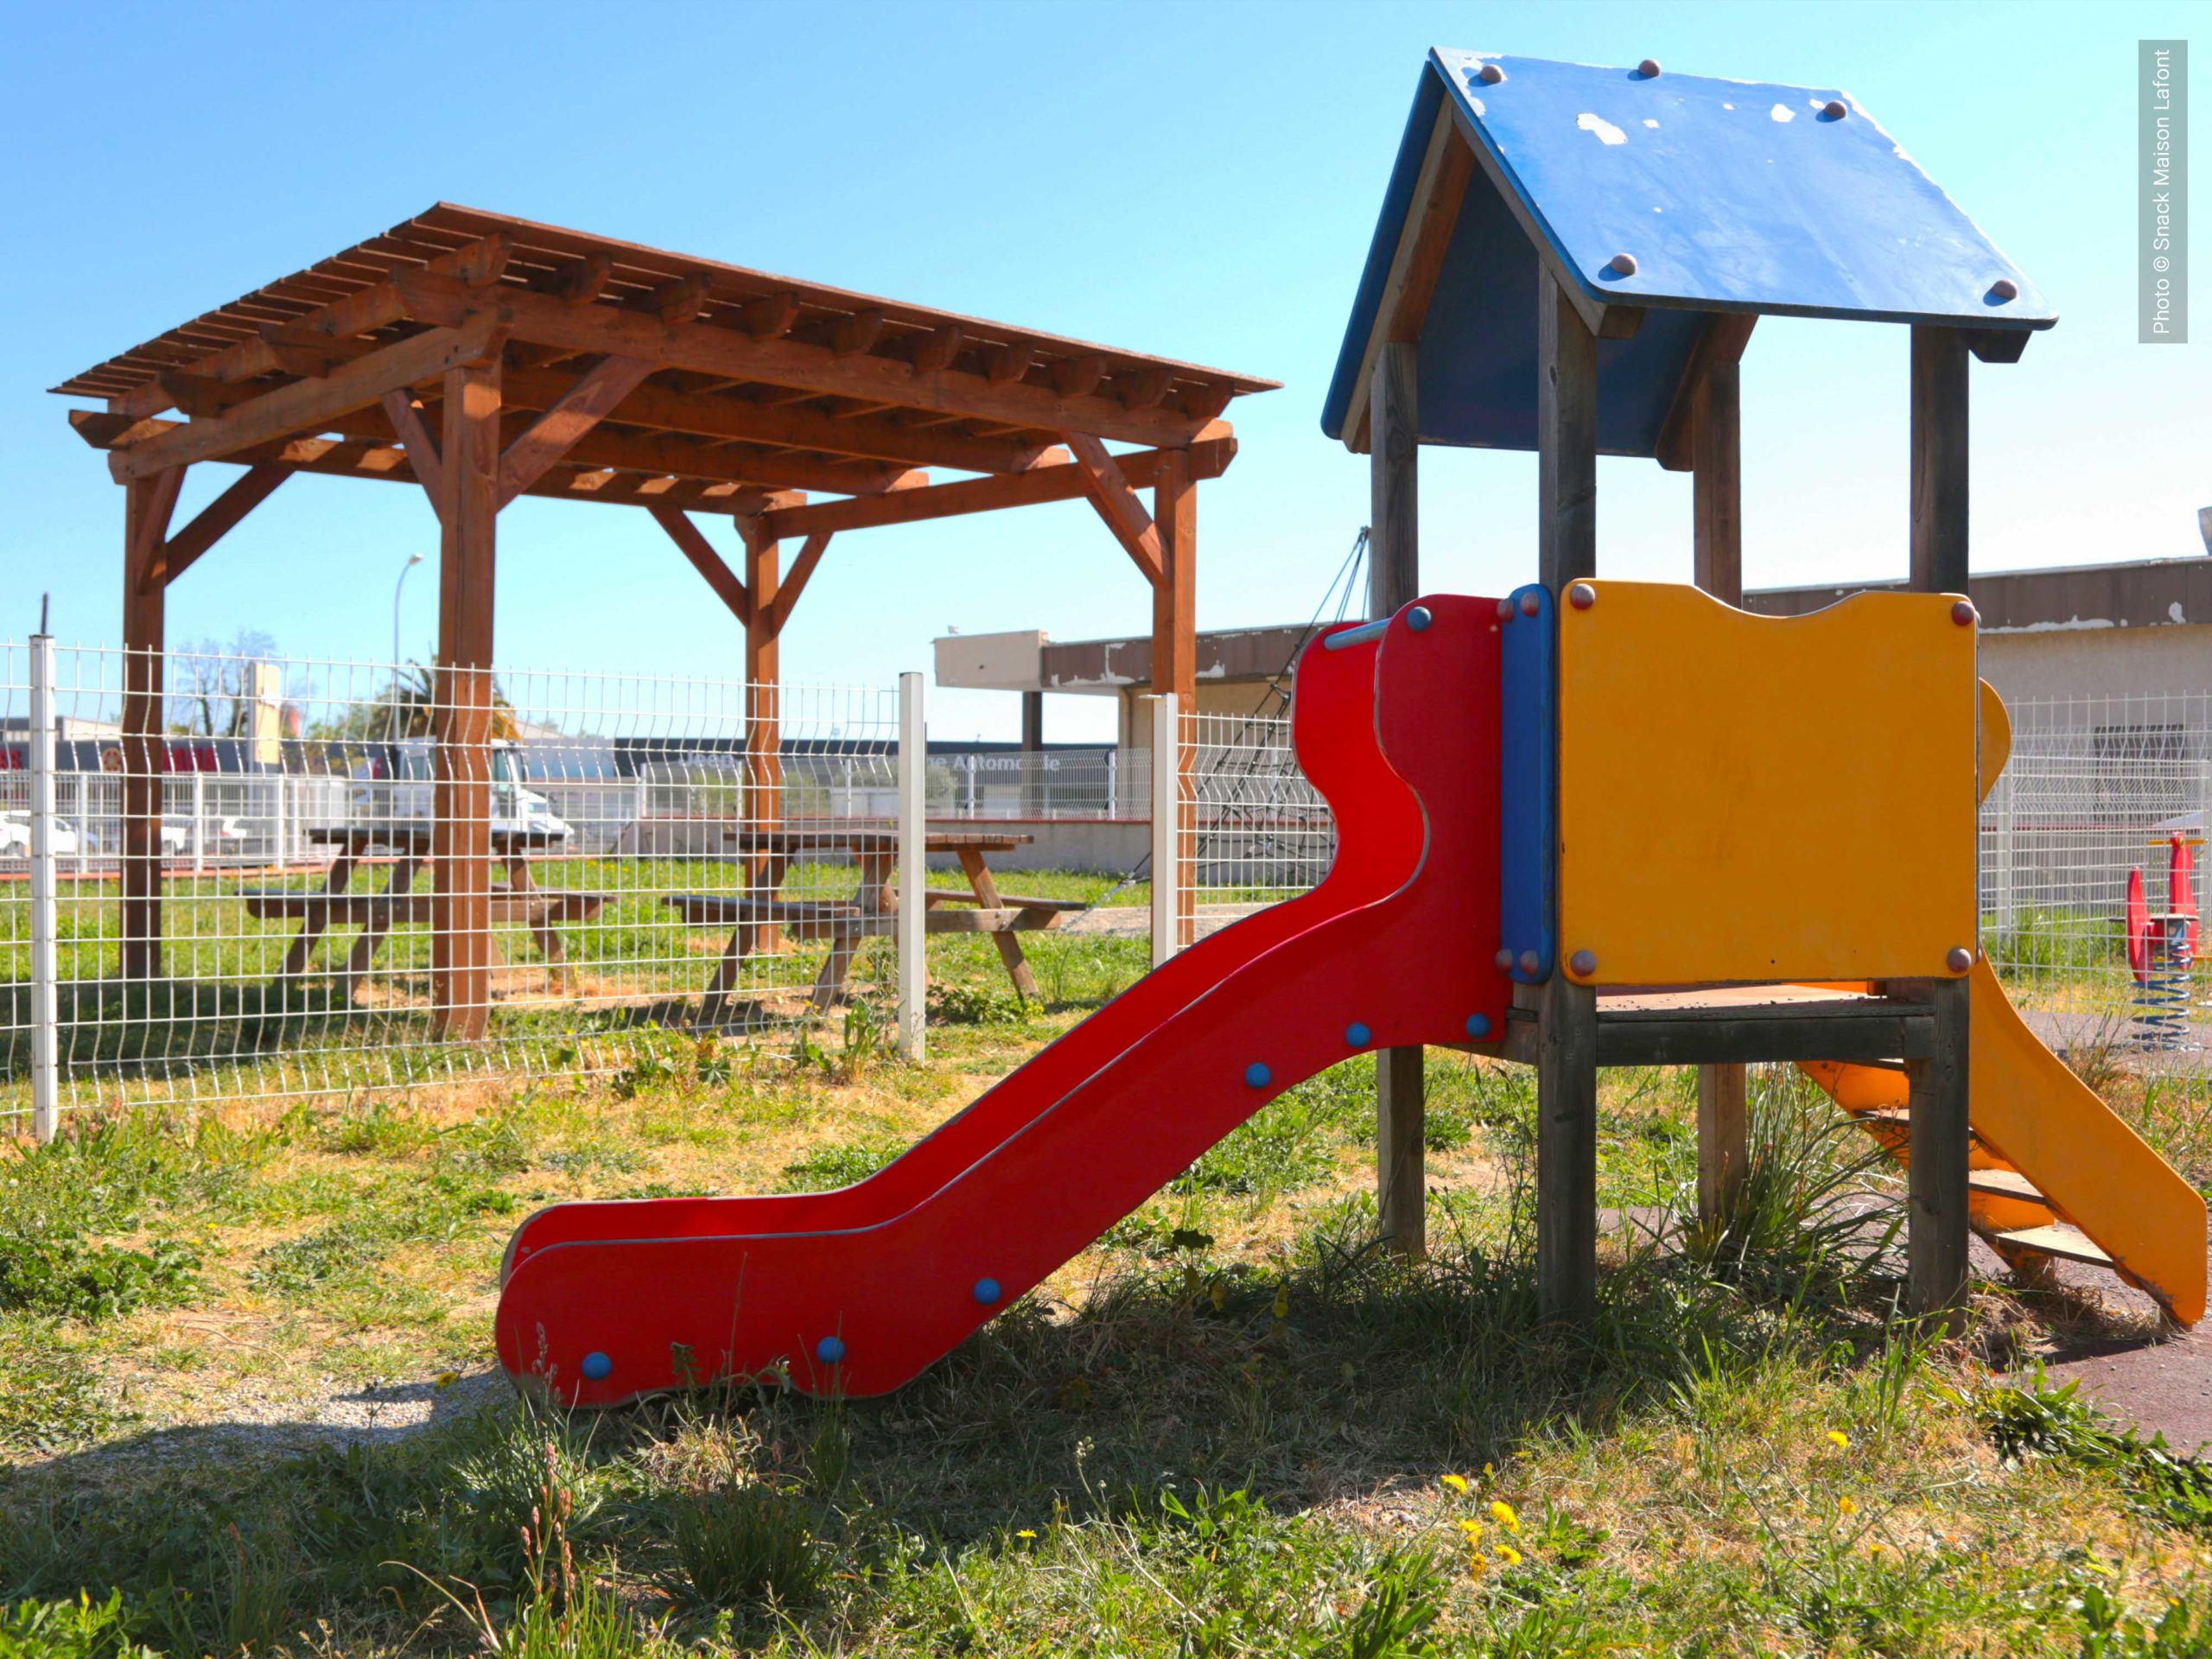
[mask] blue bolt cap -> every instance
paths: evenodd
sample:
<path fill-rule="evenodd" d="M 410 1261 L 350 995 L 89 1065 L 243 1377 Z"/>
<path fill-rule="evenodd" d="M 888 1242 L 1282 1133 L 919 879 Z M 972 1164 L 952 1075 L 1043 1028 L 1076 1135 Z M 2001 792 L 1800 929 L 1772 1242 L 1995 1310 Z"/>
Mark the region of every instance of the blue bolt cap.
<path fill-rule="evenodd" d="M 610 1375 L 613 1368 L 611 1358 L 606 1352 L 595 1351 L 586 1355 L 582 1360 L 580 1369 L 583 1378 L 593 1381 L 603 1380 Z"/>
<path fill-rule="evenodd" d="M 822 1363 L 833 1365 L 840 1362 L 845 1355 L 845 1344 L 840 1338 L 834 1336 L 823 1338 L 816 1346 L 816 1357 Z"/>
<path fill-rule="evenodd" d="M 1255 1061 L 1248 1065 L 1244 1073 L 1244 1079 L 1248 1086 L 1255 1089 L 1266 1087 L 1271 1080 L 1271 1071 L 1265 1064 Z"/>
<path fill-rule="evenodd" d="M 975 1300 L 981 1305 L 994 1305 L 1001 1299 L 1001 1288 L 995 1278 L 986 1277 L 976 1281 L 973 1293 Z"/>
<path fill-rule="evenodd" d="M 1433 620 L 1432 613 L 1426 607 L 1414 606 L 1407 614 L 1408 627 L 1415 632 L 1424 632 L 1430 626 Z"/>
<path fill-rule="evenodd" d="M 1478 1014 L 1470 1015 L 1465 1021 L 1465 1030 L 1469 1037 L 1479 1039 L 1488 1036 L 1491 1028 L 1491 1022 L 1487 1016 Z"/>
<path fill-rule="evenodd" d="M 1363 1023 L 1355 1022 L 1345 1027 L 1344 1040 L 1348 1046 L 1354 1047 L 1363 1047 L 1370 1041 L 1371 1034 L 1369 1027 Z"/>

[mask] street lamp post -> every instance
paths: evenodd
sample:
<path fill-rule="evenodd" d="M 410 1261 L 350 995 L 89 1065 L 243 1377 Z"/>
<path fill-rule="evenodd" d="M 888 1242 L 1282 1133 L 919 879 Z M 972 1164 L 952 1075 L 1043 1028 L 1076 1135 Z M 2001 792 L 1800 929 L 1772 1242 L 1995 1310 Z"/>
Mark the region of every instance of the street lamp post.
<path fill-rule="evenodd" d="M 393 643 L 391 658 L 392 697 L 390 738 L 396 744 L 400 738 L 400 692 L 398 660 L 401 646 L 400 602 L 407 575 L 424 556 L 420 551 L 410 553 L 402 568 L 395 587 Z"/>

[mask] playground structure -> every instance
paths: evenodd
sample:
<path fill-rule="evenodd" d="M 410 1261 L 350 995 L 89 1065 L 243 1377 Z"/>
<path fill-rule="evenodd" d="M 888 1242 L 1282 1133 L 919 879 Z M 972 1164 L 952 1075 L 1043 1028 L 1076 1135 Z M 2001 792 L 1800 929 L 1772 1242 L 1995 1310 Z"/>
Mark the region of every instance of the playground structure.
<path fill-rule="evenodd" d="M 1437 51 L 1425 70 L 1324 417 L 1327 431 L 1373 454 L 1376 621 L 1333 629 L 1301 658 L 1294 715 L 1300 759 L 1338 817 L 1338 855 L 1322 885 L 1176 956 L 868 1181 L 824 1194 L 557 1205 L 523 1224 L 503 1264 L 498 1353 L 516 1381 L 583 1406 L 709 1380 L 783 1375 L 806 1392 L 868 1395 L 899 1386 L 1046 1276 L 1284 1088 L 1370 1052 L 1381 1065 L 1382 1226 L 1401 1250 L 1422 1247 L 1421 1046 L 1443 1044 L 1535 1063 L 1539 1077 L 1538 1277 L 1546 1318 L 1586 1320 L 1596 1309 L 1596 1090 L 1600 1065 L 1700 1065 L 1700 1205 L 1720 1217 L 1745 1167 L 1744 1065 L 1795 1062 L 1909 1167 L 1909 1302 L 1940 1316 L 1964 1298 L 1970 1230 L 2023 1268 L 2058 1256 L 2108 1266 L 2186 1324 L 2204 1313 L 2207 1214 L 2200 1196 L 2043 1046 L 2010 1006 L 1978 944 L 1976 807 L 2005 765 L 2008 722 L 1975 671 L 1976 619 L 1967 587 L 1967 361 L 2012 362 L 2053 315 L 2028 283 L 1854 103 L 1841 92 Z M 1912 593 L 1861 595 L 1802 619 L 1760 619 L 1733 608 L 1741 594 L 1737 359 L 1762 312 L 1898 323 L 1912 329 Z M 1538 581 L 1498 599 L 1419 593 L 1414 476 L 1422 442 L 1535 449 L 1540 458 Z M 1696 588 L 1596 579 L 1595 456 L 1652 455 L 1694 474 Z"/>
<path fill-rule="evenodd" d="M 162 799 L 166 590 L 285 481 L 300 474 L 421 485 L 442 530 L 429 843 L 432 1005 L 438 1037 L 460 1043 L 486 1036 L 492 998 L 494 920 L 521 897 L 492 883 L 495 534 L 499 514 L 518 496 L 634 506 L 651 514 L 741 627 L 747 715 L 745 822 L 768 832 L 782 821 L 779 639 L 834 535 L 1052 500 L 1089 500 L 1150 587 L 1159 683 L 1189 702 L 1193 674 L 1197 486 L 1231 464 L 1236 441 L 1222 414 L 1233 399 L 1275 384 L 444 203 L 69 378 L 54 391 L 104 406 L 70 411 L 72 425 L 124 487 L 121 976 L 142 982 L 164 978 Z M 247 469 L 188 524 L 170 527 L 188 469 L 207 461 Z M 697 513 L 730 521 L 735 569 L 694 520 Z M 1179 790 L 1179 837 L 1190 838 L 1188 786 Z M 1188 908 L 1168 922 L 1179 941 L 1192 931 Z M 973 475 L 941 482 L 930 467 Z"/>
<path fill-rule="evenodd" d="M 2177 1049 L 2190 1042 L 2190 1005 L 2198 940 L 2199 916 L 2194 887 L 2194 849 L 2201 843 L 2177 830 L 2167 839 L 2166 901 L 2164 910 L 2154 915 L 2148 911 L 2141 868 L 2132 869 L 2127 887 L 2125 925 L 2128 966 L 2136 988 L 2135 1001 L 2142 1042 L 2150 1048 Z"/>

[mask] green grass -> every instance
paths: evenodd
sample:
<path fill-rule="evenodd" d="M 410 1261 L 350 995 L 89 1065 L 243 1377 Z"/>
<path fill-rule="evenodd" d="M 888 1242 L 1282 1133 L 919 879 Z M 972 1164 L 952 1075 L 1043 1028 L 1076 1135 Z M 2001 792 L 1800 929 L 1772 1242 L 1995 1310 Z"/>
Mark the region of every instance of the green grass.
<path fill-rule="evenodd" d="M 563 1198 L 828 1186 L 865 1177 L 1143 968 L 1141 942 L 1057 940 L 1060 992 L 1025 1007 L 1009 999 L 989 942 L 953 938 L 938 971 L 975 1017 L 933 1028 L 926 1065 L 899 1063 L 863 1022 L 741 1043 L 671 1033 L 638 1043 L 619 1071 L 201 1113 L 181 1108 L 75 1116 L 54 1146 L 0 1151 L 0 1258 L 48 1263 L 42 1288 L 0 1319 L 0 1656 L 122 1654 L 126 1642 L 168 1655 L 1180 1654 L 2138 1654 L 2203 1652 L 2206 1470 L 2100 1420 L 2074 1395 L 1992 1373 L 1980 1332 L 1936 1338 L 1897 1323 L 1898 1184 L 1789 1074 L 1754 1074 L 1754 1164 L 1724 1226 L 1697 1229 L 1688 1073 L 1609 1071 L 1599 1100 L 1601 1200 L 1638 1223 L 1607 1235 L 1597 1324 L 1574 1333 L 1538 1321 L 1528 1200 L 1536 1120 L 1529 1072 L 1445 1052 L 1429 1057 L 1432 1258 L 1411 1265 L 1375 1247 L 1372 1065 L 1355 1061 L 1288 1090 L 1054 1278 L 906 1389 L 881 1400 L 814 1402 L 775 1393 L 713 1393 L 569 1420 L 481 1389 L 500 1246 L 525 1211 Z M 341 1444 L 226 1426 L 382 1385 L 428 1402 L 429 1422 Z M 1981 1317 L 2031 1351 L 2044 1301 L 1982 1287 Z"/>

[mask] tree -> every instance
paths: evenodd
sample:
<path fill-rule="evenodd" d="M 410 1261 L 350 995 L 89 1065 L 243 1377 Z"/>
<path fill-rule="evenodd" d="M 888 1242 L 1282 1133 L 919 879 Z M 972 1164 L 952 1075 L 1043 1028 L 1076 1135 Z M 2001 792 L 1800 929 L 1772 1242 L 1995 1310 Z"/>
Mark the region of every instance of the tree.
<path fill-rule="evenodd" d="M 173 715 L 168 729 L 175 734 L 207 737 L 241 738 L 252 734 L 256 666 L 274 658 L 278 647 L 271 636 L 260 631 L 241 628 L 226 647 L 207 638 L 190 644 L 171 659 L 175 664 L 173 686 L 168 701 Z"/>

